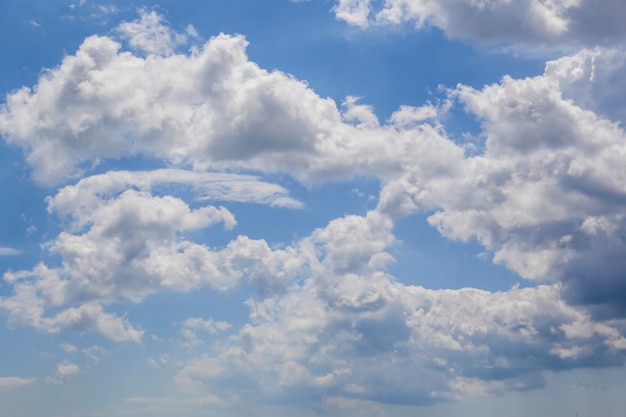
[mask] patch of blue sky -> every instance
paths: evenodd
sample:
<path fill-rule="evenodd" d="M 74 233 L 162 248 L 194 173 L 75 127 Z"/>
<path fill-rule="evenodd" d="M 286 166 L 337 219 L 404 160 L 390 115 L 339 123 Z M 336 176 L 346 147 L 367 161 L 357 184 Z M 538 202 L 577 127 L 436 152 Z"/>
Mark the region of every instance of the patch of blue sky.
<path fill-rule="evenodd" d="M 492 262 L 493 252 L 487 251 L 478 243 L 472 240 L 468 242 L 457 242 L 443 238 L 436 229 L 428 224 L 426 214 L 417 213 L 396 221 L 394 229 L 394 236 L 400 241 L 391 251 L 396 260 L 389 268 L 389 272 L 402 282 L 408 285 L 419 285 L 431 289 L 446 289 L 477 288 L 489 291 L 505 291 L 516 285 L 523 287 L 535 286 L 533 282 L 523 279 L 513 272 L 501 265 L 497 265 Z"/>
<path fill-rule="evenodd" d="M 243 281 L 241 284 L 226 291 L 219 291 L 206 287 L 200 288 L 188 293 L 172 292 L 166 291 L 149 295 L 139 304 L 127 302 L 117 304 L 108 308 L 111 311 L 121 315 L 126 315 L 132 323 L 136 323 L 138 327 L 144 330 L 144 342 L 148 345 L 165 343 L 169 344 L 183 342 L 180 332 L 183 322 L 189 318 L 196 317 L 205 320 L 224 321 L 232 324 L 232 329 L 237 330 L 247 322 L 249 311 L 244 302 L 252 295 L 249 289 Z M 213 338 L 220 338 L 231 333 L 232 330 L 226 330 L 215 335 L 206 335 L 209 342 Z M 205 344 L 205 348 L 209 345 Z"/>

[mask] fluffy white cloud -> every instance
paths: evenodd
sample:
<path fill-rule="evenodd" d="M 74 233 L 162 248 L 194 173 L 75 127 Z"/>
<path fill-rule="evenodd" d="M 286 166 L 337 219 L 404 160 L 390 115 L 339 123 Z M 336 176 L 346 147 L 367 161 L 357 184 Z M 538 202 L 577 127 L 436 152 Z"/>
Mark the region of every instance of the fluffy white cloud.
<path fill-rule="evenodd" d="M 57 364 L 56 371 L 53 376 L 48 377 L 46 380 L 47 383 L 66 384 L 70 382 L 79 374 L 81 370 L 79 366 L 69 361 L 65 360 Z"/>
<path fill-rule="evenodd" d="M 448 139 L 436 116 L 449 106 L 402 107 L 382 124 L 370 107 L 349 96 L 339 108 L 333 100 L 320 98 L 304 83 L 278 71 L 267 72 L 248 60 L 243 37 L 219 35 L 188 55 L 176 55 L 158 15 L 145 14 L 125 32 L 148 56 L 127 53 L 110 37 L 90 37 L 57 68 L 47 72 L 33 89 L 25 88 L 9 95 L 0 112 L 0 130 L 8 142 L 23 147 L 37 180 L 47 185 L 62 182 L 101 159 L 140 154 L 161 159 L 180 168 L 147 172 L 113 172 L 88 178 L 63 188 L 48 201 L 50 211 L 67 221 L 67 228 L 45 246 L 62 261 L 57 267 L 41 264 L 31 270 L 5 273 L 5 281 L 13 286 L 13 293 L 0 299 L 11 321 L 53 332 L 65 329 L 92 330 L 118 342 L 138 342 L 144 331 L 104 309 L 124 301 L 138 302 L 158 291 L 189 291 L 205 286 L 224 291 L 246 282 L 257 291 L 248 301 L 251 321 L 214 354 L 189 361 L 176 379 L 182 387 L 209 387 L 225 396 L 255 392 L 275 398 L 323 398 L 330 403 L 378 401 L 427 403 L 473 393 L 526 389 L 541 385 L 546 370 L 623 365 L 626 286 L 623 281 L 626 223 L 626 163 L 623 100 L 611 88 L 622 84 L 623 54 L 619 49 L 593 49 L 549 63 L 543 76 L 517 80 L 506 76 L 501 83 L 478 89 L 458 85 L 449 95 L 482 121 L 484 148 L 469 155 L 463 146 Z M 236 224 L 233 214 L 221 207 L 192 207 L 180 197 L 157 194 L 162 185 L 183 184 L 208 200 L 229 200 L 299 208 L 284 189 L 250 176 L 202 172 L 237 168 L 267 172 L 280 171 L 308 183 L 363 174 L 381 179 L 383 185 L 377 210 L 362 216 L 344 216 L 287 247 L 270 247 L 267 242 L 240 235 L 221 249 L 195 242 L 188 236 L 221 222 L 228 229 Z M 420 209 L 429 214 L 429 221 L 446 237 L 457 240 L 476 239 L 502 263 L 525 278 L 551 282 L 547 285 L 494 293 L 475 289 L 435 290 L 403 285 L 384 272 L 391 261 L 394 219 Z M 585 41 L 593 38 L 573 30 L 575 5 L 561 2 L 493 2 L 473 3 L 388 0 L 376 19 L 407 19 L 439 25 L 451 34 L 484 40 Z M 336 9 L 363 26 L 370 3 L 342 1 Z M 194 345 L 198 329 L 219 330 L 218 323 L 197 319 L 184 323 L 183 337 Z M 477 13 L 463 25 L 449 29 L 457 14 L 453 4 Z M 534 36 L 521 35 L 518 18 L 526 14 Z M 486 16 L 503 26 L 480 25 Z M 613 7 L 620 12 L 620 4 L 608 2 L 597 8 Z M 597 306 L 590 311 L 575 304 Z"/>
<path fill-rule="evenodd" d="M 404 175 L 385 184 L 378 208 L 397 217 L 418 209 L 435 211 L 428 219 L 447 238 L 464 241 L 475 239 L 494 253 L 494 261 L 503 264 L 527 279 L 562 281 L 569 295 L 568 299 L 576 303 L 594 304 L 616 310 L 601 313 L 623 315 L 626 309 L 623 302 L 626 286 L 620 272 L 626 266 L 622 261 L 626 248 L 622 238 L 625 231 L 624 205 L 626 201 L 626 134 L 621 125 L 623 108 L 610 92 L 606 84 L 615 78 L 619 84 L 624 67 L 615 50 L 594 49 L 548 63 L 544 75 L 523 79 L 504 78 L 502 82 L 478 90 L 460 85 L 450 93 L 482 122 L 484 143 L 479 155 L 458 157 L 452 168 L 443 173 L 424 172 L 422 166 L 409 167 Z M 594 71 L 596 65 L 604 69 Z"/>
<path fill-rule="evenodd" d="M 424 404 L 479 392 L 499 392 L 534 388 L 543 385 L 546 371 L 586 366 L 616 366 L 624 361 L 623 321 L 594 322 L 585 310 L 569 306 L 561 299 L 559 286 L 542 286 L 494 293 L 475 289 L 434 290 L 404 285 L 380 270 L 391 257 L 384 250 L 394 242 L 389 219 L 371 211 L 366 217 L 350 216 L 335 220 L 325 228 L 317 230 L 310 239 L 316 248 L 316 260 L 309 260 L 311 275 L 283 294 L 249 302 L 251 323 L 244 326 L 228 346 L 221 343 L 217 354 L 204 356 L 188 362 L 175 379 L 183 390 L 207 390 L 227 398 L 235 388 L 242 397 L 260 395 L 282 401 L 295 398 L 316 403 L 325 397 L 341 396 L 358 400 Z"/>
<path fill-rule="evenodd" d="M 4 390 L 23 387 L 33 384 L 36 380 L 36 378 L 30 378 L 8 377 L 0 377 L 0 390 Z"/>
<path fill-rule="evenodd" d="M 140 18 L 135 21 L 121 23 L 116 30 L 119 35 L 124 39 L 126 39 L 132 48 L 143 51 L 149 54 L 171 55 L 178 47 L 187 43 L 190 37 L 194 38 L 198 36 L 194 26 L 188 26 L 185 33 L 179 33 L 174 31 L 164 23 L 162 16 L 154 11 L 149 11 L 146 9 L 139 9 Z"/>
<path fill-rule="evenodd" d="M 585 49 L 573 55 L 563 57 L 557 60 L 548 62 L 546 66 L 545 76 L 557 84 L 564 98 L 572 100 L 579 106 L 616 122 L 620 122 L 622 126 L 626 125 L 626 100 L 620 92 L 626 87 L 626 54 L 623 48 L 595 48 L 593 49 Z"/>
<path fill-rule="evenodd" d="M 419 152 L 421 146 L 447 146 L 438 129 L 426 124 L 400 134 L 392 124 L 380 127 L 371 109 L 349 98 L 340 111 L 333 100 L 321 98 L 303 82 L 279 71 L 269 72 L 248 60 L 245 51 L 247 43 L 242 36 L 229 36 L 221 34 L 188 55 L 177 55 L 140 57 L 120 50 L 120 44 L 108 37 L 93 36 L 86 39 L 75 54 L 66 56 L 60 66 L 45 73 L 35 87 L 22 89 L 10 94 L 0 110 L 0 131 L 8 142 L 24 148 L 38 182 L 49 185 L 61 182 L 90 168 L 89 161 L 139 154 L 165 159 L 174 164 L 190 164 L 198 170 L 236 168 L 286 172 L 307 182 L 356 175 L 388 175 L 402 170 L 402 164 L 427 163 L 429 158 Z"/>
<path fill-rule="evenodd" d="M 184 346 L 197 346 L 202 343 L 200 338 L 197 333 L 199 331 L 214 335 L 219 332 L 227 330 L 231 327 L 230 323 L 222 321 L 215 321 L 212 319 L 205 320 L 198 317 L 193 317 L 185 320 L 182 324 L 181 335 L 183 339 L 181 344 Z"/>
<path fill-rule="evenodd" d="M 626 33 L 623 22 L 626 17 L 626 6 L 622 0 L 608 0 L 600 2 L 593 0 L 521 0 L 517 1 L 501 0 L 486 1 L 464 0 L 372 0 L 350 1 L 340 0 L 333 9 L 337 17 L 353 25 L 364 27 L 371 23 L 394 24 L 410 23 L 419 28 L 435 26 L 441 29 L 450 37 L 488 42 L 512 42 L 548 44 L 587 44 L 620 43 Z"/>
<path fill-rule="evenodd" d="M 343 20 L 352 25 L 363 27 L 369 26 L 369 17 L 371 10 L 371 0 L 339 0 L 337 5 L 333 9 L 333 11 L 336 15 L 337 19 Z"/>
<path fill-rule="evenodd" d="M 94 331 L 114 341 L 138 343 L 144 332 L 135 328 L 126 320 L 105 311 L 101 305 L 95 302 L 83 304 L 78 307 L 71 307 L 60 311 L 55 314 L 46 316 L 45 313 L 52 307 L 53 311 L 59 309 L 58 299 L 51 301 L 50 297 L 58 296 L 58 288 L 53 287 L 56 282 L 49 283 L 49 275 L 44 275 L 51 270 L 42 271 L 45 267 L 41 266 L 34 271 L 28 271 L 29 274 L 41 274 L 32 282 L 22 282 L 14 286 L 14 294 L 0 299 L 0 308 L 9 311 L 9 320 L 11 324 L 27 325 L 49 333 L 55 333 L 63 330 L 86 331 Z"/>
<path fill-rule="evenodd" d="M 143 333 L 126 320 L 106 311 L 103 307 L 123 301 L 140 302 L 147 296 L 158 291 L 189 291 L 205 285 L 219 290 L 226 290 L 235 286 L 243 279 L 262 292 L 280 291 L 294 280 L 303 266 L 299 249 L 271 249 L 265 241 L 240 236 L 219 250 L 186 239 L 184 235 L 221 223 L 229 230 L 236 224 L 234 216 L 223 207 L 204 206 L 192 209 L 182 199 L 168 195 L 155 197 L 150 191 L 162 184 L 171 183 L 191 186 L 200 199 L 219 199 L 266 202 L 276 205 L 299 206 L 298 202 L 285 196 L 281 187 L 259 181 L 256 177 L 230 174 L 211 174 L 172 170 L 159 170 L 150 172 L 112 172 L 84 179 L 75 185 L 62 188 L 55 196 L 48 199 L 48 211 L 66 220 L 66 229 L 44 247 L 61 258 L 61 266 L 52 267 L 42 263 L 31 270 L 5 272 L 4 280 L 13 286 L 13 294 L 0 298 L 0 307 L 8 311 L 11 323 L 32 326 L 51 333 L 66 330 L 94 331 L 117 342 L 139 342 Z"/>

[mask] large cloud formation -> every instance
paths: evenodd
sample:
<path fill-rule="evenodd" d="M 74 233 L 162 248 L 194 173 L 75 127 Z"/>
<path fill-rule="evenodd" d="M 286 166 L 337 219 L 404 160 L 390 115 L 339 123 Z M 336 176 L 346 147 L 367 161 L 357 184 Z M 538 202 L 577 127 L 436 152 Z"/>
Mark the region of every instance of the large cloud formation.
<path fill-rule="evenodd" d="M 478 90 L 461 85 L 450 91 L 451 95 L 482 122 L 484 140 L 483 153 L 457 161 L 453 175 L 438 176 L 425 175 L 418 166 L 386 185 L 381 194 L 381 208 L 386 211 L 401 214 L 417 208 L 436 211 L 428 219 L 444 236 L 461 241 L 475 239 L 495 253 L 494 261 L 502 263 L 526 279 L 562 281 L 569 300 L 579 304 L 595 304 L 603 315 L 623 315 L 626 284 L 623 278 L 624 228 L 626 134 L 622 128 L 624 105 L 609 92 L 606 85 L 609 79 L 619 84 L 624 72 L 623 61 L 615 58 L 619 51 L 612 49 L 594 49 L 549 62 L 543 75 L 519 80 L 505 77 L 502 82 Z"/>
<path fill-rule="evenodd" d="M 30 325 L 51 332 L 66 328 L 93 330 L 115 341 L 139 341 L 143 332 L 133 328 L 130 323 L 104 311 L 103 306 L 126 300 L 138 303 L 148 295 L 160 290 L 187 291 L 207 285 L 219 290 L 233 288 L 244 275 L 250 281 L 258 281 L 259 287 L 277 285 L 282 277 L 277 269 L 268 277 L 264 275 L 257 277 L 248 270 L 256 264 L 258 268 L 293 256 L 289 252 L 270 249 L 267 243 L 240 237 L 219 252 L 205 245 L 195 243 L 185 238 L 185 233 L 205 229 L 221 222 L 230 230 L 237 224 L 234 215 L 223 207 L 207 205 L 193 209 L 179 197 L 153 195 L 153 189 L 164 183 L 191 184 L 202 201 L 208 199 L 276 203 L 299 207 L 299 202 L 282 195 L 286 191 L 276 185 L 265 183 L 248 175 L 198 173 L 168 169 L 145 172 L 111 172 L 86 178 L 75 184 L 60 189 L 56 196 L 48 199 L 48 210 L 64 219 L 66 229 L 46 245 L 48 250 L 62 259 L 61 267 L 50 267 L 41 263 L 31 270 L 5 273 L 4 280 L 14 285 L 14 295 L 0 299 L 0 307 L 9 311 L 12 322 Z M 55 311 L 54 317 L 44 315 Z"/>
<path fill-rule="evenodd" d="M 175 52 L 195 32 L 173 33 L 156 14 L 143 10 L 140 19 L 114 32 L 126 39 L 134 53 L 109 36 L 91 36 L 56 68 L 47 71 L 34 87 L 14 91 L 0 109 L 0 131 L 7 142 L 23 149 L 36 180 L 47 186 L 87 177 L 63 187 L 47 200 L 50 213 L 62 219 L 64 228 L 46 247 L 61 261 L 57 266 L 41 263 L 30 270 L 5 273 L 14 292 L 0 300 L 12 321 L 53 332 L 65 329 L 93 330 L 117 342 L 138 342 L 144 333 L 129 321 L 105 310 L 119 302 L 140 302 L 157 291 L 188 291 L 207 286 L 222 292 L 242 284 L 257 290 L 249 300 L 250 322 L 210 354 L 188 361 L 175 380 L 181 387 L 233 394 L 231 387 L 251 398 L 327 398 L 425 404 L 479 392 L 500 392 L 541 387 L 546 372 L 588 366 L 622 366 L 626 348 L 626 103 L 612 86 L 625 85 L 624 51 L 617 46 L 589 48 L 547 63 L 545 73 L 525 80 L 506 77 L 499 83 L 478 89 L 460 85 L 448 90 L 445 106 L 402 107 L 381 124 L 372 108 L 349 96 L 342 105 L 318 96 L 307 84 L 279 71 L 269 72 L 247 59 L 244 37 L 220 34 L 187 54 Z M 221 206 L 205 205 L 208 201 L 260 203 L 298 209 L 303 204 L 288 195 L 287 189 L 262 180 L 269 173 L 285 173 L 306 184 L 364 174 L 381 181 L 377 208 L 362 217 L 349 214 L 284 247 L 238 235 L 221 248 L 194 240 L 192 234 L 222 223 L 228 229 L 236 226 L 235 213 Z M 395 220 L 421 210 L 444 237 L 464 241 L 475 239 L 493 254 L 493 259 L 534 283 L 535 287 L 492 293 L 478 289 L 432 290 L 403 284 L 387 274 Z M 554 36 L 582 42 L 601 36 L 582 29 L 589 14 L 576 17 L 590 2 L 474 2 L 387 1 L 379 15 L 392 20 L 396 9 L 414 7 L 402 16 L 431 21 L 446 30 L 474 30 L 479 20 L 499 13 L 512 19 L 531 12 L 535 39 L 544 42 Z M 463 107 L 481 122 L 483 140 L 477 152 L 448 138 L 438 116 L 449 104 Z M 171 168 L 147 172 L 114 171 L 90 176 L 94 161 L 140 155 L 162 160 Z M 523 38 L 523 30 L 509 21 L 508 34 L 485 25 L 478 39 Z M 447 29 L 456 5 L 476 8 L 475 21 Z M 369 1 L 341 1 L 335 10 L 354 10 L 361 20 Z M 624 10 L 618 2 L 604 2 L 597 13 Z M 222 170 L 256 171 L 256 176 L 214 172 Z M 164 183 L 189 190 L 176 196 Z M 622 28 L 605 28 L 613 38 Z"/>
<path fill-rule="evenodd" d="M 384 266 L 393 259 L 384 249 L 394 243 L 391 220 L 375 211 L 363 216 L 347 216 L 333 221 L 298 244 L 315 247 L 315 257 L 307 258 L 309 277 L 282 295 L 249 302 L 251 323 L 242 328 L 232 345 L 222 349 L 218 355 L 208 355 L 189 361 L 175 379 L 183 390 L 204 389 L 227 398 L 234 394 L 244 397 L 259 397 L 272 400 L 294 398 L 315 403 L 332 396 L 404 404 L 425 404 L 458 398 L 468 394 L 532 389 L 543 385 L 548 371 L 585 367 L 619 366 L 623 363 L 626 346 L 623 323 L 595 323 L 585 310 L 569 306 L 560 298 L 558 285 L 519 289 L 495 293 L 469 288 L 458 290 L 430 290 L 417 286 L 406 286 L 383 272 Z"/>
<path fill-rule="evenodd" d="M 408 23 L 420 28 L 431 26 L 440 27 L 449 37 L 486 42 L 511 42 L 527 44 L 562 45 L 591 45 L 621 42 L 626 32 L 623 23 L 626 18 L 626 6 L 622 0 L 597 1 L 593 0 L 440 0 L 339 0 L 333 9 L 337 18 L 353 25 L 367 27 L 373 24 L 387 24 L 396 25 Z"/>

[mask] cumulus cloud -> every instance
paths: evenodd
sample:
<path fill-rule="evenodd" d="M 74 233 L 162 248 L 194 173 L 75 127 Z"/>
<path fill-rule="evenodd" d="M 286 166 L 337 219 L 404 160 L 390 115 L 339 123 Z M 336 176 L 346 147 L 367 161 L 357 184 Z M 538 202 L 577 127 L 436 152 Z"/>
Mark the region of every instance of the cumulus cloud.
<path fill-rule="evenodd" d="M 593 0 L 532 0 L 510 1 L 506 0 L 486 1 L 460 0 L 367 0 L 349 1 L 339 0 L 333 10 L 338 18 L 352 25 L 366 27 L 372 23 L 397 25 L 407 23 L 413 25 L 419 29 L 431 26 L 440 27 L 449 37 L 486 42 L 515 42 L 527 44 L 555 44 L 568 45 L 581 44 L 585 45 L 596 44 L 621 43 L 626 30 L 622 24 L 626 16 L 626 7 L 621 0 L 609 0 L 600 2 Z"/>
<path fill-rule="evenodd" d="M 467 288 L 459 290 L 433 290 L 401 284 L 382 270 L 391 257 L 384 250 L 394 242 L 389 219 L 371 211 L 367 216 L 348 216 L 314 232 L 311 238 L 316 248 L 316 259 L 311 261 L 311 275 L 284 294 L 259 300 L 249 299 L 251 323 L 244 326 L 235 338 L 215 355 L 208 354 L 188 362 L 175 379 L 183 390 L 205 390 L 227 397 L 235 386 L 238 393 L 257 393 L 275 399 L 297 398 L 314 403 L 337 396 L 358 401 L 422 404 L 449 400 L 480 392 L 499 392 L 537 388 L 545 382 L 545 372 L 580 367 L 619 366 L 624 358 L 623 322 L 594 322 L 585 310 L 569 306 L 561 299 L 558 285 L 493 292 Z M 339 248 L 346 248 L 341 254 L 334 251 Z"/>
<path fill-rule="evenodd" d="M 121 23 L 115 30 L 123 39 L 127 40 L 131 47 L 149 54 L 166 55 L 171 55 L 178 47 L 187 43 L 190 37 L 195 38 L 198 36 L 196 30 L 190 24 L 184 33 L 177 33 L 164 23 L 163 17 L 155 11 L 149 11 L 146 9 L 139 9 L 139 19 L 134 21 Z"/>
<path fill-rule="evenodd" d="M 371 0 L 339 0 L 337 5 L 333 9 L 333 11 L 336 15 L 337 19 L 343 20 L 352 25 L 363 27 L 369 26 L 369 17 L 371 10 Z"/>
<path fill-rule="evenodd" d="M 69 361 L 65 360 L 57 364 L 56 371 L 54 374 L 46 379 L 46 383 L 66 384 L 72 381 L 79 374 L 81 370 L 79 366 Z"/>
<path fill-rule="evenodd" d="M 198 317 L 192 317 L 185 320 L 182 324 L 181 335 L 183 339 L 181 344 L 188 347 L 200 345 L 202 342 L 197 333 L 198 331 L 207 333 L 214 335 L 219 332 L 227 330 L 231 327 L 230 323 L 223 321 L 215 321 L 212 319 L 205 320 Z"/>
<path fill-rule="evenodd" d="M 71 344 L 67 343 L 64 343 L 60 345 L 60 348 L 66 353 L 73 353 L 77 351 L 77 347 Z"/>
<path fill-rule="evenodd" d="M 259 181 L 256 177 L 226 174 L 207 174 L 169 170 L 158 170 L 150 172 L 113 172 L 85 179 L 75 185 L 62 188 L 56 195 L 48 199 L 48 211 L 65 219 L 65 230 L 44 246 L 52 253 L 60 257 L 61 265 L 54 267 L 41 263 L 30 270 L 10 271 L 4 274 L 5 281 L 13 286 L 13 294 L 0 298 L 0 307 L 8 311 L 10 323 L 32 326 L 51 333 L 65 330 L 94 331 L 116 342 L 139 342 L 144 333 L 125 319 L 106 311 L 104 307 L 123 301 L 140 302 L 147 296 L 158 291 L 189 291 L 206 285 L 222 291 L 238 285 L 243 279 L 262 292 L 279 291 L 297 277 L 303 266 L 297 249 L 273 249 L 264 241 L 240 236 L 221 249 L 213 249 L 184 238 L 185 234 L 222 223 L 227 230 L 236 225 L 234 215 L 223 207 L 205 206 L 192 209 L 182 199 L 168 195 L 155 197 L 150 190 L 162 183 L 177 182 L 191 184 L 201 199 L 224 199 L 248 201 L 268 201 L 272 204 L 294 206 L 297 202 L 282 195 L 283 188 Z"/>
<path fill-rule="evenodd" d="M 30 378 L 8 377 L 0 377 L 0 391 L 5 390 L 23 387 L 33 384 L 37 379 L 35 378 Z"/>
<path fill-rule="evenodd" d="M 624 232 L 624 206 L 626 198 L 624 161 L 626 133 L 622 126 L 623 108 L 606 87 L 608 79 L 619 81 L 622 62 L 613 49 L 593 49 L 549 62 L 543 75 L 524 79 L 504 78 L 501 83 L 476 89 L 460 85 L 449 93 L 482 123 L 484 143 L 479 155 L 467 156 L 458 152 L 454 167 L 443 173 L 424 172 L 421 166 L 410 167 L 404 174 L 386 183 L 380 195 L 379 209 L 393 216 L 401 216 L 416 210 L 433 211 L 428 220 L 447 238 L 463 241 L 474 239 L 493 252 L 493 259 L 528 279 L 563 283 L 569 301 L 578 304 L 597 305 L 598 314 L 622 316 L 626 310 L 623 301 L 626 286 L 620 272 L 625 266 L 622 261 L 626 248 L 621 237 Z M 604 69 L 593 72 L 596 65 Z"/>
<path fill-rule="evenodd" d="M 0 308 L 9 312 L 9 320 L 11 324 L 27 325 L 49 333 L 56 333 L 62 330 L 87 331 L 93 331 L 116 342 L 126 342 L 139 343 L 144 332 L 135 328 L 127 320 L 105 311 L 101 305 L 95 302 L 83 304 L 78 307 L 70 307 L 51 315 L 45 316 L 46 311 L 51 307 L 57 307 L 52 310 L 58 310 L 58 300 L 50 297 L 58 297 L 58 288 L 53 287 L 48 290 L 42 288 L 49 284 L 56 284 L 48 281 L 50 275 L 42 275 L 34 282 L 24 282 L 14 286 L 14 294 L 0 299 Z M 37 272 L 44 274 L 50 271 L 38 269 Z"/>
<path fill-rule="evenodd" d="M 546 66 L 545 76 L 557 84 L 564 98 L 571 100 L 579 106 L 613 121 L 620 123 L 622 127 L 626 125 L 626 101 L 620 92 L 626 87 L 626 54 L 623 48 L 594 48 L 592 49 L 584 49 L 575 54 L 563 57 L 557 60 L 548 62 Z"/>
<path fill-rule="evenodd" d="M 623 53 L 619 47 L 589 49 L 548 63 L 544 74 L 526 79 L 503 78 L 503 82 L 478 89 L 460 85 L 451 89 L 443 106 L 401 107 L 381 124 L 371 107 L 350 96 L 340 105 L 318 96 L 307 84 L 279 71 L 268 72 L 247 59 L 245 38 L 221 34 L 187 55 L 175 54 L 173 45 L 158 37 L 169 31 L 159 16 L 144 13 L 128 33 L 146 35 L 145 57 L 131 54 L 110 37 L 91 36 L 56 68 L 45 73 L 36 86 L 11 93 L 0 110 L 0 131 L 8 142 L 23 148 L 37 181 L 51 186 L 83 174 L 99 159 L 138 155 L 162 159 L 177 169 L 130 173 L 123 170 L 90 177 L 63 188 L 48 200 L 49 212 L 63 218 L 65 229 L 45 247 L 62 262 L 56 267 L 42 263 L 28 271 L 8 272 L 3 276 L 14 292 L 0 299 L 12 322 L 54 332 L 66 329 L 91 330 L 118 342 L 138 342 L 144 332 L 108 310 L 122 301 L 139 302 L 157 291 L 189 291 L 206 286 L 221 291 L 246 283 L 256 290 L 248 301 L 251 322 L 211 353 L 189 361 L 175 379 L 182 388 L 209 389 L 229 399 L 235 386 L 240 393 L 256 392 L 274 398 L 310 398 L 340 406 L 375 401 L 424 404 L 475 393 L 530 389 L 543 385 L 546 370 L 623 365 L 626 286 L 623 279 L 626 189 L 624 113 L 623 99 L 612 88 L 623 84 Z M 157 193 L 162 185 L 183 184 L 201 199 L 252 202 L 295 208 L 302 206 L 281 187 L 261 181 L 261 174 L 283 171 L 306 184 L 362 174 L 380 179 L 382 188 L 377 209 L 364 216 L 345 215 L 288 246 L 272 247 L 265 241 L 239 236 L 220 249 L 193 241 L 189 235 L 221 223 L 228 230 L 237 225 L 233 213 L 220 206 L 193 207 L 181 197 Z M 452 36 L 491 41 L 557 42 L 591 42 L 595 35 L 577 29 L 576 10 L 590 6 L 588 2 L 482 2 L 386 1 L 382 10 L 370 11 L 371 1 L 343 1 L 334 9 L 363 26 L 368 19 L 438 25 Z M 385 269 L 392 261 L 394 220 L 420 210 L 446 238 L 464 241 L 475 239 L 492 253 L 494 259 L 538 286 L 495 293 L 476 289 L 434 290 L 398 283 Z M 438 116 L 454 101 L 480 120 L 484 142 L 471 156 L 462 144 L 448 139 Z M 200 330 L 218 331 L 218 323 L 196 318 L 183 324 L 183 338 L 194 344 Z M 238 169 L 260 172 L 259 177 L 209 172 Z M 612 7 L 618 16 L 623 7 L 614 1 L 598 5 L 598 14 Z M 456 26 L 457 13 L 470 11 L 473 17 Z M 608 41 L 623 29 L 607 25 Z"/>
<path fill-rule="evenodd" d="M 60 66 L 47 71 L 33 88 L 25 87 L 7 96 L 6 102 L 0 109 L 0 131 L 7 141 L 24 149 L 36 180 L 45 185 L 57 184 L 90 169 L 89 161 L 139 154 L 167 160 L 170 164 L 191 165 L 197 170 L 239 168 L 269 172 L 285 172 L 306 182 L 313 182 L 356 175 L 387 175 L 402 170 L 402 165 L 425 159 L 419 152 L 420 146 L 435 146 L 441 132 L 430 124 L 422 124 L 400 134 L 390 125 L 380 127 L 371 109 L 350 97 L 340 110 L 332 99 L 320 98 L 307 84 L 279 71 L 268 72 L 249 60 L 245 51 L 247 43 L 243 37 L 220 34 L 188 55 L 149 56 L 145 58 L 120 50 L 121 45 L 109 37 L 93 36 L 86 39 L 75 54 L 66 56 Z"/>

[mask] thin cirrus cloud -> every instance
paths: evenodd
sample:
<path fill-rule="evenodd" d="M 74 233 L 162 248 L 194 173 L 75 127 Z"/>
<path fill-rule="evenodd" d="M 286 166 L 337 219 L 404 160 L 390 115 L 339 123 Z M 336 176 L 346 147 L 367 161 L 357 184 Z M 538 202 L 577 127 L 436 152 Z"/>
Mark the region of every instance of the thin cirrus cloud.
<path fill-rule="evenodd" d="M 37 378 L 30 378 L 8 377 L 0 377 L 0 391 L 18 388 L 30 385 L 36 382 Z"/>
<path fill-rule="evenodd" d="M 6 247 L 0 247 L 0 256 L 16 256 L 21 254 L 22 252 L 23 251 L 14 248 Z"/>
<path fill-rule="evenodd" d="M 175 53 L 183 40 L 158 15 L 143 9 L 137 21 L 124 23 L 116 31 L 136 52 L 129 52 L 110 36 L 90 36 L 56 68 L 46 71 L 35 86 L 9 94 L 0 112 L 0 131 L 9 143 L 22 147 L 37 182 L 49 186 L 69 183 L 47 200 L 49 213 L 64 219 L 63 229 L 45 247 L 62 260 L 58 266 L 41 263 L 29 270 L 9 272 L 3 276 L 14 292 L 0 299 L 10 321 L 52 332 L 67 330 L 91 331 L 117 342 L 141 342 L 144 330 L 106 310 L 122 302 L 139 303 L 159 291 L 189 292 L 206 286 L 218 292 L 245 285 L 258 291 L 247 302 L 250 321 L 202 355 L 185 360 L 174 381 L 183 392 L 209 392 L 224 399 L 287 401 L 296 398 L 308 404 L 373 403 L 430 404 L 474 394 L 526 390 L 543 386 L 550 372 L 578 368 L 622 366 L 626 349 L 623 269 L 626 198 L 624 103 L 610 86 L 623 84 L 624 63 L 619 47 L 588 48 L 548 63 L 543 74 L 522 80 L 504 76 L 502 82 L 478 88 L 460 85 L 448 89 L 440 106 L 401 107 L 382 123 L 371 107 L 350 96 L 340 105 L 315 93 L 307 84 L 279 71 L 268 72 L 247 58 L 243 36 L 218 35 L 187 54 Z M 193 240 L 191 234 L 221 225 L 228 230 L 236 228 L 236 216 L 226 207 L 192 204 L 187 197 L 158 194 L 164 184 L 190 188 L 195 203 L 209 201 L 259 203 L 288 208 L 303 207 L 282 187 L 262 180 L 267 173 L 284 172 L 306 185 L 367 174 L 381 182 L 377 207 L 366 214 L 340 217 L 285 246 L 276 247 L 241 234 L 219 249 Z M 429 222 L 446 238 L 463 241 L 475 239 L 499 262 L 536 286 L 499 292 L 475 289 L 437 290 L 403 284 L 387 272 L 397 240 L 392 231 L 398 220 L 417 211 L 427 213 Z M 400 9 L 408 21 L 438 25 L 451 35 L 473 39 L 530 42 L 562 39 L 584 43 L 621 33 L 619 27 L 591 34 L 575 12 L 589 2 L 490 2 L 459 27 L 454 6 L 472 8 L 472 2 L 387 1 L 374 19 L 394 22 Z M 475 153 L 447 137 L 442 116 L 452 106 L 460 106 L 480 121 L 482 142 Z M 136 154 L 162 159 L 176 168 L 137 172 L 116 171 L 90 176 L 90 162 Z M 195 317 L 183 322 L 181 336 L 189 347 L 201 347 L 199 331 L 217 334 L 231 324 Z M 340 1 L 334 9 L 340 18 L 362 26 L 372 18 L 371 1 Z M 73 363 L 60 362 L 54 381 L 70 380 L 81 372 Z M 527 38 L 515 17 L 526 13 L 535 32 Z M 607 2 L 596 12 L 621 11 L 619 2 Z M 506 27 L 486 25 L 477 33 L 482 18 L 507 23 Z M 254 171 L 255 176 L 214 172 L 238 169 Z"/>

